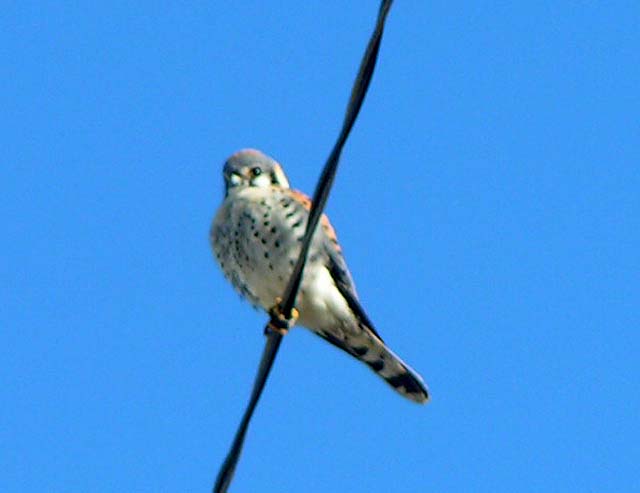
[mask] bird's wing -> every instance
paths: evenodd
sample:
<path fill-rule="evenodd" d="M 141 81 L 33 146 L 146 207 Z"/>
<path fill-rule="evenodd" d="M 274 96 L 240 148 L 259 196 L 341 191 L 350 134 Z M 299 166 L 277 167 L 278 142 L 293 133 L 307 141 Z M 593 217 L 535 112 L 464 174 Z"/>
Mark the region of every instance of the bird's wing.
<path fill-rule="evenodd" d="M 313 332 L 333 345 L 353 356 L 364 363 L 380 376 L 397 391 L 408 398 L 417 402 L 426 402 L 429 397 L 428 391 L 420 376 L 388 348 L 376 330 L 359 302 L 354 282 L 348 268 L 335 232 L 326 215 L 322 215 L 320 223 L 322 234 L 321 238 L 315 238 L 314 241 L 322 241 L 321 247 L 326 259 L 327 267 L 336 287 L 345 300 L 357 322 L 359 331 L 351 332 L 347 338 L 342 330 L 314 330 Z M 308 214 L 312 201 L 303 193 L 291 190 L 290 195 L 305 208 Z"/>

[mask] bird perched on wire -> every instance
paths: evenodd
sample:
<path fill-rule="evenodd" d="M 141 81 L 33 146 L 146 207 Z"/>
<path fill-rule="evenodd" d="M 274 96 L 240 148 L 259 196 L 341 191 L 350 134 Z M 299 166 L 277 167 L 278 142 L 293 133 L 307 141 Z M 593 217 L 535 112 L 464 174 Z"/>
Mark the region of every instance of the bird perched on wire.
<path fill-rule="evenodd" d="M 226 277 L 240 294 L 254 305 L 268 311 L 272 310 L 283 293 L 299 254 L 311 205 L 310 199 L 301 192 L 291 189 L 281 166 L 273 159 L 259 151 L 248 149 L 237 152 L 228 159 L 224 166 L 225 198 L 214 219 L 210 233 L 212 249 Z M 323 216 L 313 237 L 296 303 L 299 324 L 366 364 L 402 395 L 416 402 L 423 403 L 429 401 L 429 393 L 420 376 L 387 347 L 360 305 L 353 281 L 348 269 L 335 233 L 326 215 Z"/>

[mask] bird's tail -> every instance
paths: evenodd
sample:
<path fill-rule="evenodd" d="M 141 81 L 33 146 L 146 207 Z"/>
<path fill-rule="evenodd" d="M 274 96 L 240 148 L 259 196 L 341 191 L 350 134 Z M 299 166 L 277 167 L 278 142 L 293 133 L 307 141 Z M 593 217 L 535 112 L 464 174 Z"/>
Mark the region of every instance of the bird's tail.
<path fill-rule="evenodd" d="M 339 336 L 333 331 L 316 332 L 323 338 L 363 362 L 382 378 L 401 395 L 417 403 L 427 403 L 430 397 L 428 389 L 419 374 L 392 352 L 374 332 L 365 327 L 355 333 L 338 332 Z"/>

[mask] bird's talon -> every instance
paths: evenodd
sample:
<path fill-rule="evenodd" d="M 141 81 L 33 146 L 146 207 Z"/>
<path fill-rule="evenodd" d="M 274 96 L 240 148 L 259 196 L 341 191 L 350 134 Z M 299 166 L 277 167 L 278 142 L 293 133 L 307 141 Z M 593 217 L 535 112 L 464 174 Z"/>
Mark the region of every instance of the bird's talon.
<path fill-rule="evenodd" d="M 286 335 L 289 329 L 294 326 L 299 316 L 299 311 L 295 308 L 291 308 L 291 315 L 288 320 L 281 311 L 281 305 L 282 299 L 277 296 L 274 306 L 269 310 L 270 320 L 267 326 L 270 331 L 276 332 L 282 335 Z"/>

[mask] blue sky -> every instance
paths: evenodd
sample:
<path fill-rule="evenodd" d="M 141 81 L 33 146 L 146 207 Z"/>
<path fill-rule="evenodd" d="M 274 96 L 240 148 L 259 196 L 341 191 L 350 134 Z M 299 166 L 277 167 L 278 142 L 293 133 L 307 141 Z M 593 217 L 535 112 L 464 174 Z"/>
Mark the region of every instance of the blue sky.
<path fill-rule="evenodd" d="M 392 348 L 425 376 L 434 398 L 425 408 L 399 398 L 367 369 L 300 328 L 286 338 L 250 431 L 231 491 L 561 492 L 639 491 L 640 217 L 640 65 L 637 2 L 397 2 L 391 12 L 372 88 L 345 151 L 328 207 L 367 312 Z M 240 301 L 216 267 L 208 248 L 208 225 L 222 198 L 221 166 L 226 156 L 243 147 L 258 147 L 282 162 L 294 186 L 310 193 L 337 133 L 360 57 L 375 20 L 377 2 L 199 2 L 187 6 L 154 2 L 11 2 L 0 21 L 0 120 L 2 124 L 0 287 L 0 491 L 208 492 L 247 400 L 263 343 L 264 316 Z"/>

